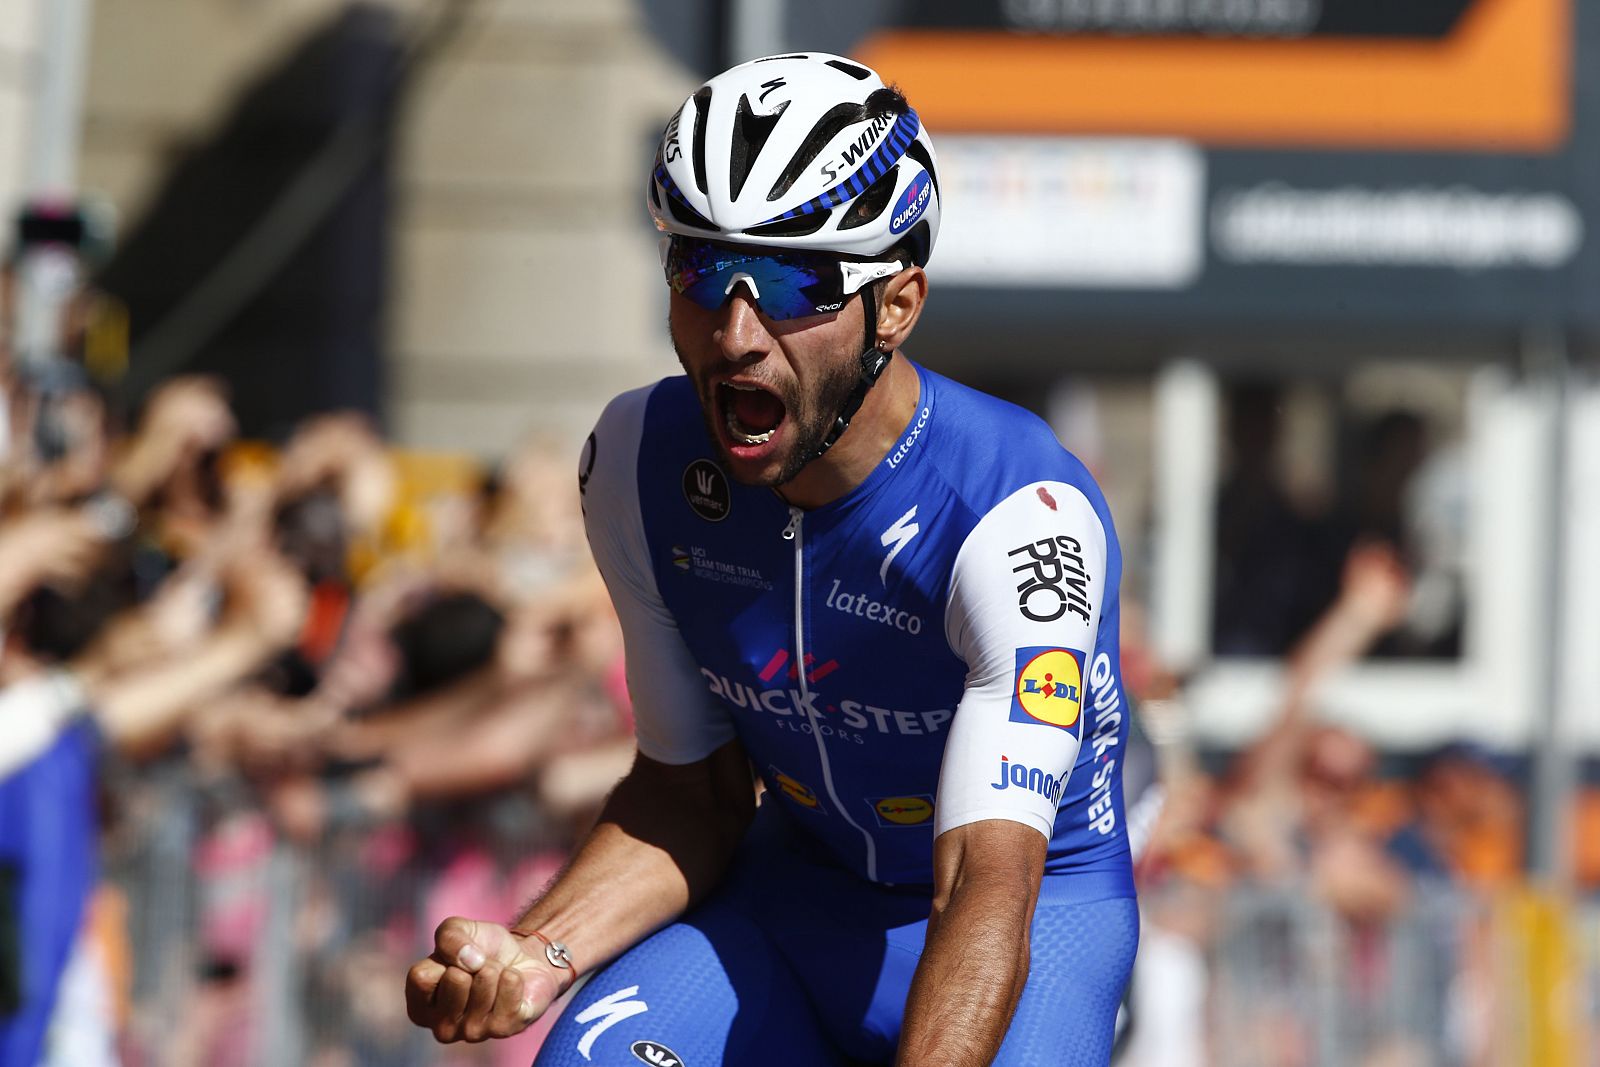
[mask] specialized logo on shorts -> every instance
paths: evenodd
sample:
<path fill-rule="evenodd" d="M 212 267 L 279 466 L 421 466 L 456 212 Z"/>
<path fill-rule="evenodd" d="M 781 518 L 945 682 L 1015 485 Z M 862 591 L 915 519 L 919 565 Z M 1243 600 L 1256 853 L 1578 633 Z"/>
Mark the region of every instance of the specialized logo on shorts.
<path fill-rule="evenodd" d="M 714 462 L 706 459 L 696 459 L 687 466 L 684 472 L 682 485 L 685 498 L 694 512 L 706 521 L 719 522 L 726 519 L 731 509 L 731 494 L 727 477 Z"/>
<path fill-rule="evenodd" d="M 868 798 L 880 826 L 892 828 L 923 825 L 930 821 L 934 813 L 933 796 L 924 794 L 883 798 Z"/>
<path fill-rule="evenodd" d="M 811 788 L 778 770 L 775 766 L 769 766 L 770 776 L 768 780 L 769 786 L 780 791 L 791 800 L 803 807 L 821 812 L 820 800 Z"/>
<path fill-rule="evenodd" d="M 639 993 L 640 986 L 632 985 L 600 999 L 573 1017 L 576 1024 L 593 1023 L 584 1033 L 578 1042 L 577 1049 L 585 1060 L 590 1060 L 594 1043 L 607 1030 L 619 1023 L 649 1010 L 645 1001 L 631 999 Z"/>
<path fill-rule="evenodd" d="M 682 1059 L 674 1052 L 665 1046 L 653 1041 L 639 1040 L 630 1045 L 630 1051 L 635 1058 L 654 1067 L 684 1067 Z"/>
<path fill-rule="evenodd" d="M 1048 647 L 1027 647 L 1016 650 L 1017 664 L 1010 718 L 1014 722 L 1039 722 L 1065 729 L 1073 728 L 1080 718 L 1085 655 L 1074 650 Z"/>

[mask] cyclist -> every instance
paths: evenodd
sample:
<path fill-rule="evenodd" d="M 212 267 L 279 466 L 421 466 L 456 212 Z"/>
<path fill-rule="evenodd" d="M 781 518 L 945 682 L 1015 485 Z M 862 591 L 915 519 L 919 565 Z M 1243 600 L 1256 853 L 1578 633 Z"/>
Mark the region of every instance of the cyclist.
<path fill-rule="evenodd" d="M 567 870 L 513 926 L 450 918 L 408 978 L 408 1012 L 443 1042 L 516 1033 L 577 981 L 587 980 L 543 1045 L 538 1065 L 1105 1063 L 1138 932 L 1119 777 L 1128 723 L 1117 660 L 1119 552 L 1105 501 L 1089 475 L 1037 417 L 916 366 L 899 350 L 920 316 L 941 207 L 935 152 L 914 110 L 873 72 L 842 57 L 812 53 L 757 59 L 713 78 L 689 98 L 663 132 L 646 198 L 663 238 L 670 332 L 685 373 L 616 398 L 601 417 L 579 465 L 589 538 L 623 624 L 640 755 Z"/>

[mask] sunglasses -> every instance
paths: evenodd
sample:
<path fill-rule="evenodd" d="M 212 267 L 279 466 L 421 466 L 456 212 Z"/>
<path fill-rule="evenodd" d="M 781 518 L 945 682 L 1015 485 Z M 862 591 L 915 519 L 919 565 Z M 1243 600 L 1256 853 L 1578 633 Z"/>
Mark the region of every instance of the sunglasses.
<path fill-rule="evenodd" d="M 662 240 L 663 267 L 669 287 L 710 311 L 720 308 L 742 281 L 760 309 L 769 319 L 780 320 L 838 312 L 848 298 L 870 282 L 893 275 L 909 265 L 901 261 L 863 262 L 826 252 L 762 248 L 726 244 L 675 235 Z"/>

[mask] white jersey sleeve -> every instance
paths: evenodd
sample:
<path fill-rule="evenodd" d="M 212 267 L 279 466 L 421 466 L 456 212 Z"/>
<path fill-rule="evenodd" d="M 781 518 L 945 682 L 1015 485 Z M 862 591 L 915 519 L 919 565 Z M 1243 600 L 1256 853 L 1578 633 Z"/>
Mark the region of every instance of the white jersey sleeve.
<path fill-rule="evenodd" d="M 637 467 L 646 408 L 652 386 L 620 395 L 607 406 L 588 441 L 580 461 L 579 478 L 588 541 L 619 618 L 624 637 L 627 683 L 633 704 L 638 748 L 646 757 L 670 764 L 684 764 L 705 758 L 736 735 L 729 713 L 715 702 L 658 590 L 640 507 Z"/>
<path fill-rule="evenodd" d="M 1107 531 L 1086 496 L 1071 484 L 1041 480 L 1018 489 L 983 516 L 962 544 L 954 564 L 946 615 L 946 635 L 952 649 L 968 666 L 966 685 L 955 715 L 942 762 L 935 818 L 935 834 L 975 821 L 998 818 L 1026 823 L 1051 839 L 1058 803 L 1079 753 L 1083 730 L 1087 666 L 1092 662 L 1107 571 Z"/>

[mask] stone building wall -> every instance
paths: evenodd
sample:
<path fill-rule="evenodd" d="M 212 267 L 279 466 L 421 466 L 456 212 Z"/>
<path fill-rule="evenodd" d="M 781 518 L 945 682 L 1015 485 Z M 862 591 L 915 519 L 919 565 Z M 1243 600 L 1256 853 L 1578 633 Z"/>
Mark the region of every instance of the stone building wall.
<path fill-rule="evenodd" d="M 604 401 L 617 391 L 671 372 L 676 365 L 663 335 L 665 299 L 641 194 L 652 134 L 692 86 L 689 77 L 650 43 L 631 0 L 476 0 L 468 26 L 422 77 L 403 123 L 389 324 L 391 429 L 402 444 L 499 455 L 527 433 L 544 433 L 576 447 Z M 242 84 L 338 7 L 342 0 L 95 0 L 81 172 L 83 187 L 109 195 L 127 224 L 136 217 L 174 153 L 208 130 Z M 0 139 L 6 134 L 4 62 L 0 59 Z M 394 3 L 409 18 L 425 7 L 423 0 Z"/>

